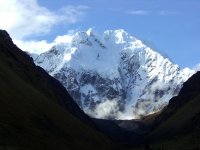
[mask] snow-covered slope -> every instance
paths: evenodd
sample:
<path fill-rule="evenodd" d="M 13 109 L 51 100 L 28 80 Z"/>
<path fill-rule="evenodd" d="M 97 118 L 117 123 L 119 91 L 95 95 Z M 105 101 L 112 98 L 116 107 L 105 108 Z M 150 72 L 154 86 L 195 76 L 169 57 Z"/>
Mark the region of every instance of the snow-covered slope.
<path fill-rule="evenodd" d="M 143 44 L 143 42 L 127 33 L 123 30 L 110 30 L 106 31 L 101 35 L 95 33 L 90 29 L 85 32 L 77 32 L 73 34 L 66 35 L 50 50 L 34 58 L 36 64 L 44 68 L 48 73 L 56 78 L 63 84 L 74 99 L 84 111 L 92 117 L 100 118 L 127 119 L 136 118 L 143 115 L 162 109 L 168 102 L 171 97 L 178 94 L 183 82 L 184 82 L 195 72 L 187 68 L 182 70 L 176 65 L 172 63 L 169 59 L 164 57 L 160 54 L 149 47 Z"/>

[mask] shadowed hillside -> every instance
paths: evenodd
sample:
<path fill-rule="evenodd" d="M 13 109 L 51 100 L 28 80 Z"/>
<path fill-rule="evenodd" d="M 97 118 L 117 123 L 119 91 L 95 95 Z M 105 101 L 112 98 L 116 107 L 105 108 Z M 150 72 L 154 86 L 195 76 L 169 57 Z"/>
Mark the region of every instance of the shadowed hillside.
<path fill-rule="evenodd" d="M 63 86 L 53 78 L 48 75 L 44 70 L 39 67 L 35 66 L 31 58 L 15 46 L 6 31 L 0 30 L 0 149 L 23 150 L 31 149 L 44 150 L 59 150 L 82 149 L 89 150 L 98 149 L 102 150 L 107 149 L 111 149 L 111 142 L 101 134 L 87 125 L 94 126 L 92 122 L 79 108 L 73 101 Z"/>
<path fill-rule="evenodd" d="M 183 87 L 180 92 L 179 95 L 171 99 L 168 105 L 155 120 L 153 124 L 153 129 L 151 133 L 146 137 L 146 141 L 145 143 L 147 148 L 151 149 L 174 150 L 196 150 L 200 149 L 200 72 L 195 73 L 188 81 L 184 83 Z"/>

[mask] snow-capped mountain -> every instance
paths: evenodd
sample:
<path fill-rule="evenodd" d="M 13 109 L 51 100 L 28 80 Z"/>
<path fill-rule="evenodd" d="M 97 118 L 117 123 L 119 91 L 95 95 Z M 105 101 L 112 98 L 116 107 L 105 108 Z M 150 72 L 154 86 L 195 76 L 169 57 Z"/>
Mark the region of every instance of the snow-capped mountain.
<path fill-rule="evenodd" d="M 77 32 L 72 34 L 66 35 L 48 51 L 39 55 L 33 57 L 36 64 L 40 66 L 57 79 L 63 84 L 74 99 L 83 110 L 92 117 L 99 118 L 126 119 L 136 118 L 142 115 L 148 114 L 163 108 L 173 96 L 177 95 L 182 85 L 195 71 L 186 68 L 181 71 L 178 65 L 174 64 L 168 59 L 144 44 L 142 41 L 130 35 L 123 30 L 106 30 L 102 35 L 95 33 L 90 29 L 85 32 Z"/>

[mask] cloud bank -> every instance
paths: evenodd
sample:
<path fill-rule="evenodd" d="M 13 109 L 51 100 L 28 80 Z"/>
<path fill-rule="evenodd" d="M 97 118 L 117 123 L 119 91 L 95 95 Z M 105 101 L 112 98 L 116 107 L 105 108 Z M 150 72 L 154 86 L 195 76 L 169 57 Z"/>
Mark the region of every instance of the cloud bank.
<path fill-rule="evenodd" d="M 45 40 L 38 41 L 34 40 L 23 41 L 21 40 L 16 40 L 14 39 L 13 41 L 18 47 L 24 51 L 26 51 L 30 53 L 40 54 L 49 50 L 50 50 L 54 43 L 52 42 L 53 43 L 49 43 Z"/>
<path fill-rule="evenodd" d="M 13 41 L 18 47 L 24 51 L 26 51 L 30 53 L 40 54 L 49 50 L 54 46 L 60 43 L 67 43 L 65 44 L 69 43 L 70 44 L 73 38 L 72 31 L 69 31 L 66 35 L 58 36 L 51 42 L 48 42 L 45 40 L 38 41 L 34 40 L 18 40 L 14 39 Z"/>
<path fill-rule="evenodd" d="M 67 5 L 55 11 L 50 10 L 43 6 L 39 5 L 38 0 L 0 0 L 0 17 L 1 19 L 0 28 L 8 31 L 14 42 L 17 46 L 23 50 L 31 53 L 35 53 L 39 54 L 48 50 L 49 50 L 56 41 L 50 43 L 44 40 L 39 41 L 35 40 L 29 40 L 32 36 L 36 36 L 45 35 L 49 33 L 54 26 L 62 24 L 68 25 L 73 24 L 77 22 L 82 21 L 84 15 L 89 7 L 81 5 L 75 6 L 71 5 Z"/>

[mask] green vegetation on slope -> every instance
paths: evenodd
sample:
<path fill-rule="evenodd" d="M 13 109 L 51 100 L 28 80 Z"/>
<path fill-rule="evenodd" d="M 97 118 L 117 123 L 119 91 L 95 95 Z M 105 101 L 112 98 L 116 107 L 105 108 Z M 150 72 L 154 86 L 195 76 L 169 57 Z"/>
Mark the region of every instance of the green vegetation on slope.
<path fill-rule="evenodd" d="M 200 94 L 199 96 L 190 101 L 189 103 L 184 106 L 179 110 L 171 117 L 161 124 L 147 137 L 150 141 L 154 143 L 152 147 L 153 148 L 158 148 L 160 147 L 164 149 L 172 150 L 181 149 L 181 150 L 186 149 L 200 149 L 200 128 L 199 123 L 195 124 L 193 123 L 199 121 L 200 118 L 195 118 L 199 115 L 200 109 Z"/>
<path fill-rule="evenodd" d="M 71 112 L 66 111 L 62 105 L 62 101 L 58 101 L 59 94 L 57 95 L 51 91 L 52 86 L 48 89 L 48 84 L 37 71 L 32 69 L 34 65 L 23 57 L 23 52 L 18 53 L 15 46 L 12 45 L 9 40 L 3 40 L 1 36 L 0 43 L 0 149 L 23 150 L 31 149 L 38 150 L 60 150 L 81 149 L 90 150 L 96 149 L 102 150 L 111 149 L 111 142 L 101 134 L 90 127 L 86 125 L 77 118 L 73 116 Z M 28 74 L 39 75 L 34 78 Z M 21 66 L 23 62 L 24 67 Z"/>
<path fill-rule="evenodd" d="M 180 92 L 179 95 L 171 99 L 168 106 L 161 112 L 155 120 L 153 125 L 153 129 L 150 134 L 146 136 L 146 145 L 150 145 L 151 149 L 175 150 L 179 149 L 182 150 L 196 150 L 200 149 L 200 72 L 198 72 L 190 78 L 186 83 L 184 83 L 183 87 Z"/>

